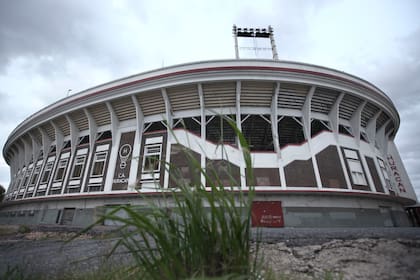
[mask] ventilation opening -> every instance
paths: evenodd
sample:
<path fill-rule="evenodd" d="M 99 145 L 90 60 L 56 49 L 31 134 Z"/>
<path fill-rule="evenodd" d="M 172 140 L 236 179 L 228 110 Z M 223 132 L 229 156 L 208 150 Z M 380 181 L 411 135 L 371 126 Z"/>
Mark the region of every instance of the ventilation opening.
<path fill-rule="evenodd" d="M 301 118 L 291 117 L 282 117 L 278 124 L 279 136 L 279 142 L 280 148 L 282 148 L 288 145 L 293 144 L 295 144 L 294 145 L 303 143 L 305 140 Z"/>
<path fill-rule="evenodd" d="M 241 115 L 242 125 L 242 132 L 249 145 L 251 151 L 273 151 L 274 149 L 272 133 L 270 117 L 269 115 Z"/>
<path fill-rule="evenodd" d="M 206 119 L 206 139 L 214 143 L 220 144 L 224 143 L 225 144 L 229 144 L 236 145 L 236 134 L 231 126 L 225 118 L 228 118 L 234 121 L 234 116 L 227 116 L 223 117 L 219 116 L 207 116 Z"/>
<path fill-rule="evenodd" d="M 56 146 L 54 145 L 52 146 L 51 147 L 49 153 L 53 153 L 56 152 Z"/>
<path fill-rule="evenodd" d="M 165 124 L 161 121 L 157 122 L 154 122 L 145 124 L 144 131 L 145 132 L 165 131 L 167 129 Z"/>
<path fill-rule="evenodd" d="M 89 144 L 89 135 L 87 135 L 79 138 L 79 142 L 78 145 L 84 145 Z"/>
<path fill-rule="evenodd" d="M 64 142 L 63 149 L 67 149 L 71 147 L 71 142 L 72 141 L 68 140 Z"/>
<path fill-rule="evenodd" d="M 360 135 L 360 139 L 368 143 L 369 143 L 368 137 L 367 136 L 365 132 L 361 132 Z"/>
<path fill-rule="evenodd" d="M 108 130 L 109 131 L 103 131 L 105 132 L 98 133 L 97 140 L 97 141 L 101 141 L 109 139 L 112 139 L 112 132 Z"/>
<path fill-rule="evenodd" d="M 311 123 L 311 138 L 314 137 L 324 131 L 331 132 L 331 130 L 329 126 L 329 123 L 325 121 L 314 119 Z"/>
<path fill-rule="evenodd" d="M 341 125 L 339 125 L 339 133 L 344 135 L 353 136 L 351 128 L 347 126 Z"/>
<path fill-rule="evenodd" d="M 180 128 L 185 129 L 197 135 L 201 136 L 201 118 L 199 117 L 191 117 L 193 118 L 188 118 L 178 119 L 174 120 L 174 128 Z"/>

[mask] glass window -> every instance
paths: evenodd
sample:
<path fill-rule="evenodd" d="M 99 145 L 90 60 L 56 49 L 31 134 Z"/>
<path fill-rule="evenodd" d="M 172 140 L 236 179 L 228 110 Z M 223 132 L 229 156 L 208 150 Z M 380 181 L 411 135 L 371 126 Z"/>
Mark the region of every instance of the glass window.
<path fill-rule="evenodd" d="M 30 184 L 30 186 L 34 185 L 37 181 L 40 171 L 41 167 L 41 165 L 37 165 L 34 171 L 34 175 L 33 173 L 31 181 Z"/>
<path fill-rule="evenodd" d="M 52 161 L 48 162 L 47 163 L 44 170 L 42 178 L 40 183 L 43 184 L 47 183 L 49 179 L 54 162 Z"/>
<path fill-rule="evenodd" d="M 160 144 L 156 144 L 152 145 L 149 145 L 145 146 L 144 158 L 143 163 L 143 172 L 146 173 L 150 173 L 159 172 L 160 170 L 160 165 L 161 149 L 162 145 Z"/>
<path fill-rule="evenodd" d="M 75 161 L 71 178 L 74 179 L 80 178 L 82 174 L 83 169 L 86 157 L 86 155 L 82 155 L 76 157 Z"/>
<path fill-rule="evenodd" d="M 102 176 L 104 172 L 105 163 L 106 161 L 108 152 L 106 151 L 102 152 L 99 152 L 95 154 L 95 156 L 91 174 L 91 176 Z"/>
<path fill-rule="evenodd" d="M 363 169 L 361 165 L 360 161 L 352 159 L 348 159 L 348 163 L 351 171 L 351 175 L 353 180 L 353 183 L 357 185 L 367 185 L 367 183 L 364 174 Z"/>
<path fill-rule="evenodd" d="M 361 162 L 358 154 L 356 150 L 344 149 L 344 155 L 347 161 L 351 176 L 353 184 L 367 186 L 367 182 Z"/>
<path fill-rule="evenodd" d="M 391 188 L 391 183 L 387 170 L 385 163 L 382 159 L 378 158 L 377 158 L 381 171 L 383 178 L 385 181 L 387 187 L 390 188 Z"/>
<path fill-rule="evenodd" d="M 29 178 L 31 174 L 32 170 L 32 168 L 29 168 L 26 173 L 25 176 L 24 181 L 22 185 L 23 187 L 27 186 L 28 182 L 29 182 Z"/>
<path fill-rule="evenodd" d="M 67 164 L 68 160 L 67 158 L 65 159 L 61 159 L 58 164 L 57 170 L 54 181 L 61 181 L 63 179 L 65 171 Z"/>

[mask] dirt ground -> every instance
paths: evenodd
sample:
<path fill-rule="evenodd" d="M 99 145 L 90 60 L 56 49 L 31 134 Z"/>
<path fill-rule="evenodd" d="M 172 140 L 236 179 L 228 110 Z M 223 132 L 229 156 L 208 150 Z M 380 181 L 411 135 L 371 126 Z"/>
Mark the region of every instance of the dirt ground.
<path fill-rule="evenodd" d="M 392 229 L 377 228 L 373 229 L 290 229 L 268 230 L 261 235 L 260 253 L 264 258 L 265 265 L 269 268 L 281 279 L 420 279 L 420 228 Z M 70 271 L 90 271 L 117 263 L 123 263 L 131 261 L 126 254 L 119 254 L 109 259 L 105 257 L 112 247 L 115 241 L 115 237 L 109 236 L 110 228 L 98 228 L 70 242 L 65 242 L 81 229 L 76 229 L 61 227 L 32 228 L 15 226 L 0 226 L 0 278 L 8 269 L 16 267 L 28 274 L 48 276 L 52 278 L 56 278 Z"/>
<path fill-rule="evenodd" d="M 278 275 L 291 275 L 291 279 L 323 279 L 329 276 L 338 279 L 420 279 L 420 240 L 412 240 L 402 239 L 392 240 L 382 239 L 363 238 L 351 240 L 334 240 L 315 245 L 297 246 L 289 246 L 282 242 L 280 243 L 269 244 L 263 243 L 262 248 L 262 252 L 266 264 Z"/>

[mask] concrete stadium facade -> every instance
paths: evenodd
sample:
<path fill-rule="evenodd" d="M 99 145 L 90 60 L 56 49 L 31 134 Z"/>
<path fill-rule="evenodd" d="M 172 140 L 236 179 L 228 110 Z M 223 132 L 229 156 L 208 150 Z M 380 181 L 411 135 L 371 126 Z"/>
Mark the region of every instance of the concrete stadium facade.
<path fill-rule="evenodd" d="M 206 185 L 206 178 L 193 172 L 182 152 L 186 148 L 205 170 L 215 170 L 223 184 L 246 190 L 250 184 L 255 185 L 257 202 L 280 202 L 282 226 L 291 227 L 353 226 L 406 226 L 410 224 L 403 206 L 415 204 L 417 199 L 393 140 L 399 127 L 399 115 L 391 100 L 379 89 L 365 80 L 336 70 L 308 64 L 284 61 L 234 59 L 191 63 L 164 68 L 124 78 L 66 97 L 30 116 L 11 133 L 3 149 L 3 155 L 10 167 L 11 181 L 4 201 L 0 206 L 0 223 L 68 224 L 84 226 L 90 224 L 110 206 L 119 204 L 144 205 L 144 195 L 154 199 L 161 199 L 163 191 L 177 187 L 175 179 L 163 162 L 176 166 L 184 183 Z M 254 177 L 254 182 L 248 182 L 241 148 L 228 119 L 235 122 L 250 145 Z"/>

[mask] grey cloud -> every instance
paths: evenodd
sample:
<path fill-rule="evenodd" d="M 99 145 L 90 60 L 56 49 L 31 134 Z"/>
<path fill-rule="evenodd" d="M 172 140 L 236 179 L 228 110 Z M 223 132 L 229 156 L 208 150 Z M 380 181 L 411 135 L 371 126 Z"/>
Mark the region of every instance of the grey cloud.
<path fill-rule="evenodd" d="M 41 1 L 2 1 L 0 4 L 0 41 L 3 42 L 0 46 L 0 61 L 7 62 L 15 56 L 23 56 L 27 55 L 36 57 L 42 55 L 63 52 L 76 51 L 79 47 L 75 39 L 79 36 L 79 29 L 83 27 L 77 23 L 89 21 L 89 10 L 81 6 L 83 1 L 75 1 L 80 3 L 49 0 L 43 0 Z"/>
<path fill-rule="evenodd" d="M 121 61 L 125 62 L 129 60 L 127 52 L 122 52 L 119 43 L 123 46 L 131 43 L 123 36 L 124 26 L 119 25 L 131 12 L 142 18 L 141 6 L 137 4 L 135 12 L 123 7 L 117 12 L 112 5 L 106 5 L 101 1 L 84 1 L 80 0 L 68 1 L 40 0 L 38 1 L 0 1 L 0 72 L 16 57 L 30 57 L 37 59 L 44 57 L 53 57 L 56 61 L 51 65 L 47 65 L 49 69 L 60 67 L 58 62 L 64 61 L 69 57 L 82 57 L 86 59 L 91 59 L 91 63 L 99 63 L 111 65 Z M 97 9 L 101 9 L 101 13 L 97 13 Z"/>
<path fill-rule="evenodd" d="M 0 122 L 1 122 L 3 126 L 2 130 L 3 130 L 6 123 L 10 123 L 15 124 L 17 120 L 21 119 L 22 120 L 27 116 L 27 112 L 24 111 L 26 110 L 16 110 L 16 107 L 13 105 L 16 104 L 16 98 L 12 97 L 1 91 L 0 92 L 0 103 L 2 108 L 0 111 Z"/>
<path fill-rule="evenodd" d="M 377 81 L 380 86 L 391 98 L 395 104 L 399 112 L 401 119 L 401 123 L 400 128 L 397 134 L 396 141 L 398 148 L 418 197 L 420 197 L 420 177 L 418 173 L 420 169 L 420 146 L 416 140 L 420 134 L 419 118 L 420 104 L 420 28 L 407 37 L 400 39 L 399 50 L 401 56 L 397 58 L 390 58 L 383 70 L 378 73 Z"/>

